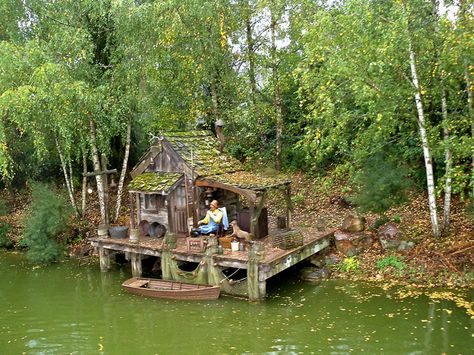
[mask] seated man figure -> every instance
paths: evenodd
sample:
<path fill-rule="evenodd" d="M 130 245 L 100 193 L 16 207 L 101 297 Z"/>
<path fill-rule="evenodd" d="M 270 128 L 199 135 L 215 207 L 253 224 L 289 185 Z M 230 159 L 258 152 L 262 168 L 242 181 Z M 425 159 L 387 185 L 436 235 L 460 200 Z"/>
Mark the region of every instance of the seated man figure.
<path fill-rule="evenodd" d="M 205 234 L 216 233 L 218 229 L 218 226 L 221 221 L 223 217 L 223 213 L 218 209 L 218 202 L 214 199 L 210 204 L 210 210 L 208 210 L 204 219 L 198 221 L 198 225 L 200 225 L 199 230 L 201 234 Z"/>

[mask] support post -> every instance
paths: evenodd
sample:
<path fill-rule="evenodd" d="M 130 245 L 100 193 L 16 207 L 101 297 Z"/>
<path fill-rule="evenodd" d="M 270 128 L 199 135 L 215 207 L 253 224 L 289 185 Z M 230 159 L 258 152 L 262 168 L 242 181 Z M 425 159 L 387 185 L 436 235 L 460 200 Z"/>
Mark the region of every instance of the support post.
<path fill-rule="evenodd" d="M 259 262 L 261 258 L 262 250 L 262 246 L 260 242 L 254 242 L 251 248 L 249 255 L 247 272 L 248 288 L 248 292 L 249 300 L 253 301 L 257 301 L 265 299 L 266 294 L 266 281 L 264 278 L 264 274 L 260 275 L 259 268 Z"/>
<path fill-rule="evenodd" d="M 137 253 L 131 253 L 131 261 L 132 275 L 135 277 L 140 277 L 142 274 L 142 269 L 141 254 Z"/>
<path fill-rule="evenodd" d="M 258 239 L 262 237 L 260 234 L 260 230 L 258 227 L 258 221 L 263 208 L 264 207 L 267 195 L 267 192 L 265 192 L 260 196 L 260 200 L 256 208 L 251 208 L 251 225 L 250 229 L 255 238 Z"/>
<path fill-rule="evenodd" d="M 104 248 L 105 247 L 99 247 L 99 256 L 100 268 L 102 272 L 105 272 L 110 270 L 110 252 L 109 250 Z"/>
<path fill-rule="evenodd" d="M 141 219 L 141 212 L 140 197 L 140 193 L 135 193 L 135 197 L 137 209 L 136 215 L 137 219 L 137 223 L 140 223 Z"/>
<path fill-rule="evenodd" d="M 135 229 L 136 228 L 135 213 L 134 205 L 135 203 L 134 198 L 134 194 L 130 192 L 129 194 L 130 208 L 130 227 L 131 229 Z"/>
<path fill-rule="evenodd" d="M 291 219 L 291 212 L 293 212 L 293 206 L 291 198 L 291 186 L 288 184 L 286 188 L 285 199 L 287 203 L 286 214 L 286 227 L 289 229 L 291 229 L 290 221 Z"/>

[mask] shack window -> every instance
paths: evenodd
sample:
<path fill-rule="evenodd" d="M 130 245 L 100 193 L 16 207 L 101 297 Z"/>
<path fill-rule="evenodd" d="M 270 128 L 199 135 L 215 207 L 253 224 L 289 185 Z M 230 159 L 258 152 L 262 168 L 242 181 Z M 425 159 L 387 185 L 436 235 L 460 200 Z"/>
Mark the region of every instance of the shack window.
<path fill-rule="evenodd" d="M 164 196 L 155 194 L 145 194 L 144 197 L 144 206 L 146 210 L 156 211 L 157 210 L 164 207 L 165 206 L 164 199 L 165 201 Z"/>

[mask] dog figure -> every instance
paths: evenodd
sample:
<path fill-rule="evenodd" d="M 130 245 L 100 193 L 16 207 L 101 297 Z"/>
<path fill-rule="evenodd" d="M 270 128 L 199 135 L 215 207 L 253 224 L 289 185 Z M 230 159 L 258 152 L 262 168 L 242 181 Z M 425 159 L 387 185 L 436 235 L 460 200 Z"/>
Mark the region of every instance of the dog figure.
<path fill-rule="evenodd" d="M 233 231 L 231 237 L 236 237 L 239 239 L 245 239 L 246 241 L 250 241 L 253 239 L 253 235 L 250 233 L 246 231 L 243 231 L 238 225 L 236 220 L 234 220 L 230 222 L 230 225 L 232 225 Z"/>

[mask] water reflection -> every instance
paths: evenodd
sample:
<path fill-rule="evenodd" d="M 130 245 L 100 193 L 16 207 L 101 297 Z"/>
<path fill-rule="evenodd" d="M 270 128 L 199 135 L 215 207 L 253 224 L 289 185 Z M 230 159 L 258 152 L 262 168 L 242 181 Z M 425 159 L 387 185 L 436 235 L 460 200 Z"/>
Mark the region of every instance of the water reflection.
<path fill-rule="evenodd" d="M 465 312 L 450 301 L 439 300 L 435 302 L 426 297 L 397 299 L 392 293 L 362 283 L 328 282 L 318 286 L 298 282 L 295 278 L 276 279 L 269 285 L 270 297 L 266 302 L 256 304 L 227 297 L 211 302 L 184 302 L 147 299 L 123 293 L 120 287 L 121 282 L 130 276 L 127 269 L 118 269 L 102 274 L 97 265 L 80 265 L 73 261 L 36 269 L 25 263 L 20 256 L 0 253 L 0 270 L 2 277 L 0 296 L 0 352 L 7 354 L 99 353 L 110 354 L 178 354 L 182 353 L 205 354 L 309 354 L 314 353 L 337 354 L 360 353 L 414 354 L 437 353 L 470 353 L 473 347 L 473 322 Z M 472 293 L 464 296 L 472 300 Z"/>

